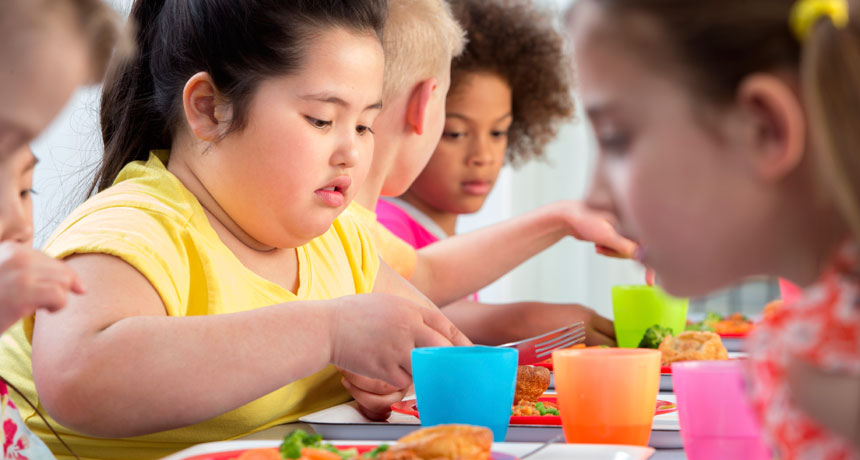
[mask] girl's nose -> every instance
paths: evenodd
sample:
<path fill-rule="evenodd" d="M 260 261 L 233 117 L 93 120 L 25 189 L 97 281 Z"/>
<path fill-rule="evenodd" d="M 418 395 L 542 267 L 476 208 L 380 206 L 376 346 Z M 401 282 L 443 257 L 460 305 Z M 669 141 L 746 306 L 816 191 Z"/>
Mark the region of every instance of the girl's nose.
<path fill-rule="evenodd" d="M 28 207 L 18 199 L 8 201 L 4 205 L 0 205 L 0 241 L 14 241 L 25 244 L 29 244 L 32 240 L 33 236 L 33 230 L 32 217 Z"/>
<path fill-rule="evenodd" d="M 477 166 L 484 166 L 493 163 L 493 154 L 491 142 L 484 136 L 475 136 L 470 146 L 469 154 L 467 161 L 470 165 Z"/>
<path fill-rule="evenodd" d="M 351 168 L 357 165 L 360 157 L 359 142 L 359 138 L 358 134 L 354 133 L 351 135 L 345 135 L 339 144 L 331 159 L 332 166 L 339 166 L 345 168 Z"/>

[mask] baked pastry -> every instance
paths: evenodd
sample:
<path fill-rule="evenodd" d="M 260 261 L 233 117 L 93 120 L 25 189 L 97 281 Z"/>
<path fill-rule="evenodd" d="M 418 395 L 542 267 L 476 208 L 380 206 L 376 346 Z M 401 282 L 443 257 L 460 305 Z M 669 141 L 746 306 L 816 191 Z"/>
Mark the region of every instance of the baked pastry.
<path fill-rule="evenodd" d="M 662 365 L 668 365 L 673 362 L 695 360 L 723 360 L 728 359 L 728 354 L 718 334 L 708 331 L 686 331 L 674 336 L 666 336 L 660 344 L 659 349 L 662 354 Z"/>
<path fill-rule="evenodd" d="M 493 432 L 487 428 L 467 425 L 441 425 L 433 427 L 425 428 L 413 432 L 401 438 L 385 452 L 381 453 L 377 456 L 377 460 L 398 460 L 409 458 L 431 460 L 441 459 L 448 460 L 488 460 L 493 439 Z M 410 453 L 414 457 L 409 457 Z"/>
<path fill-rule="evenodd" d="M 522 401 L 531 402 L 537 402 L 548 388 L 550 383 L 550 372 L 546 367 L 530 366 L 519 366 L 517 370 L 517 378 L 514 399 L 515 404 Z"/>

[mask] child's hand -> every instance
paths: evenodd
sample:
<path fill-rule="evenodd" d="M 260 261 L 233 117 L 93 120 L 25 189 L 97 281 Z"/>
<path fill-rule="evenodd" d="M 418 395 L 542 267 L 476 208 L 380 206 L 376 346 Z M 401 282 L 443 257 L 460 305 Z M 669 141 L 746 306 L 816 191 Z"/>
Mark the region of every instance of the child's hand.
<path fill-rule="evenodd" d="M 562 214 L 569 226 L 569 233 L 574 237 L 580 240 L 592 242 L 596 245 L 597 252 L 606 256 L 622 258 L 632 258 L 637 248 L 636 243 L 622 236 L 617 232 L 609 215 L 590 209 L 581 202 L 575 201 L 559 202 L 564 210 Z"/>
<path fill-rule="evenodd" d="M 84 288 L 77 274 L 64 263 L 28 246 L 8 241 L 0 244 L 0 331 L 4 331 L 21 318 L 31 315 L 38 309 L 45 309 L 52 312 L 65 306 L 68 293 L 84 294 Z"/>
<path fill-rule="evenodd" d="M 417 304 L 401 297 L 374 293 L 346 297 L 339 299 L 332 317 L 331 338 L 331 362 L 342 369 L 387 382 L 397 388 L 407 388 L 411 383 L 411 350 L 418 347 L 462 345 L 472 344 L 439 310 Z"/>
<path fill-rule="evenodd" d="M 598 314 L 594 310 L 578 304 L 557 304 L 530 302 L 524 302 L 522 318 L 516 325 L 522 336 L 516 340 L 533 336 L 553 330 L 580 321 L 584 323 L 586 332 L 586 345 L 593 346 L 601 345 L 616 346 L 616 341 L 613 322 Z"/>
<path fill-rule="evenodd" d="M 370 420 L 379 421 L 386 421 L 391 413 L 391 405 L 403 399 L 410 388 L 400 390 L 380 380 L 370 378 L 340 369 L 343 376 L 342 383 L 357 402 L 361 413 Z"/>

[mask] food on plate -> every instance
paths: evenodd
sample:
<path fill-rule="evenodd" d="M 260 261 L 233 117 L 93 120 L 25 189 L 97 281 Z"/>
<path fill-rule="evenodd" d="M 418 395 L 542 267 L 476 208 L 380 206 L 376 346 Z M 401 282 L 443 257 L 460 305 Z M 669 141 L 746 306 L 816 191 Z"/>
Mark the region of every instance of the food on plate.
<path fill-rule="evenodd" d="M 734 313 L 725 317 L 713 312 L 708 312 L 704 320 L 697 322 L 688 324 L 686 328 L 689 331 L 711 331 L 720 334 L 747 334 L 755 324 L 741 313 Z"/>
<path fill-rule="evenodd" d="M 400 460 L 408 458 L 414 460 L 447 459 L 456 460 L 486 460 L 490 458 L 490 451 L 493 439 L 492 431 L 487 428 L 467 425 L 440 425 L 415 431 L 401 438 L 385 452 L 379 454 L 376 458 L 380 460 Z M 415 457 L 404 457 L 400 455 L 412 453 Z"/>
<path fill-rule="evenodd" d="M 665 337 L 659 347 L 662 354 L 662 365 L 668 365 L 673 362 L 695 360 L 723 360 L 728 359 L 728 353 L 720 338 L 716 333 L 708 331 L 687 331 L 680 333 L 677 337 L 669 336 Z"/>
<path fill-rule="evenodd" d="M 535 402 L 522 400 L 519 403 L 514 405 L 512 411 L 512 416 L 559 416 L 558 406 L 556 404 L 544 401 L 539 401 Z"/>
<path fill-rule="evenodd" d="M 514 398 L 514 402 L 524 401 L 537 402 L 548 388 L 550 383 L 550 373 L 549 369 L 543 367 L 527 365 L 529 366 L 518 366 L 517 373 L 516 388 Z"/>
<path fill-rule="evenodd" d="M 666 336 L 671 336 L 673 331 L 669 328 L 666 328 L 656 324 L 647 329 L 644 334 L 637 348 L 648 348 L 657 349 L 663 341 Z"/>
<path fill-rule="evenodd" d="M 487 428 L 465 425 L 441 425 L 434 427 L 420 429 L 400 438 L 395 445 L 383 444 L 368 452 L 361 454 L 354 448 L 343 450 L 322 441 L 322 436 L 309 434 L 302 430 L 296 430 L 285 438 L 279 450 L 271 449 L 252 449 L 244 452 L 234 460 L 280 460 L 287 459 L 310 460 L 364 460 L 368 459 L 387 460 L 489 460 L 493 436 L 492 431 Z"/>
<path fill-rule="evenodd" d="M 549 387 L 550 381 L 550 370 L 544 367 L 527 365 L 529 366 L 518 366 L 516 386 L 512 411 L 512 416 L 530 416 L 559 415 L 557 408 L 554 404 L 542 402 L 539 402 L 539 399 Z"/>

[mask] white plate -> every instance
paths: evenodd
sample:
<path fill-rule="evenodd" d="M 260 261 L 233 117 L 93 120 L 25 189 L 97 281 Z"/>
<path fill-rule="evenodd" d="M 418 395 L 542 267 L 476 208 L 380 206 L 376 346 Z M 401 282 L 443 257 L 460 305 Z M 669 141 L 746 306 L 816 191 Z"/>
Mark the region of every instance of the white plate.
<path fill-rule="evenodd" d="M 327 439 L 395 440 L 419 428 L 421 422 L 415 417 L 393 412 L 386 422 L 373 422 L 363 416 L 358 410 L 355 402 L 350 402 L 300 417 L 299 421 L 310 425 L 313 430 Z M 682 448 L 677 411 L 666 414 L 655 416 L 649 445 L 656 448 Z M 555 425 L 510 425 L 506 437 L 506 442 L 544 442 L 562 433 L 562 427 Z M 660 394 L 659 399 L 675 403 L 675 397 L 671 394 Z"/>
<path fill-rule="evenodd" d="M 532 460 L 549 460 L 563 458 L 575 458 L 579 460 L 646 460 L 654 454 L 654 449 L 644 447 L 615 445 L 559 444 L 554 444 L 529 457 Z M 276 447 L 280 445 L 281 441 L 227 441 L 198 445 L 164 458 L 163 460 L 183 460 L 194 456 L 246 449 Z M 493 443 L 492 451 L 516 456 L 525 454 L 538 447 L 540 443 Z M 345 445 L 377 445 L 386 441 L 360 441 L 338 440 L 331 443 Z"/>

